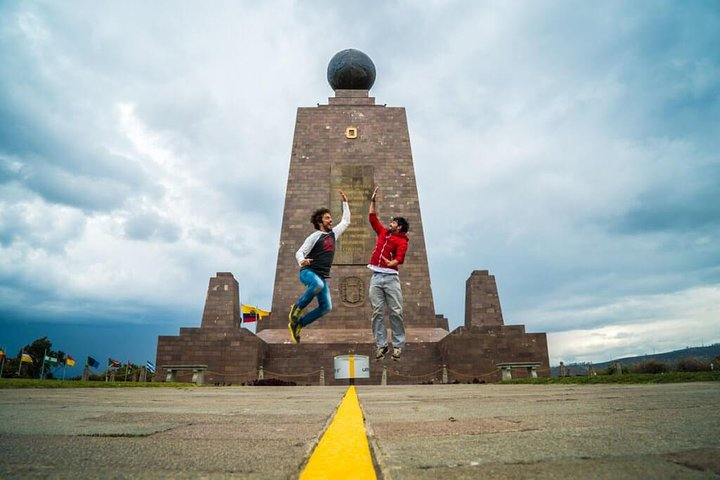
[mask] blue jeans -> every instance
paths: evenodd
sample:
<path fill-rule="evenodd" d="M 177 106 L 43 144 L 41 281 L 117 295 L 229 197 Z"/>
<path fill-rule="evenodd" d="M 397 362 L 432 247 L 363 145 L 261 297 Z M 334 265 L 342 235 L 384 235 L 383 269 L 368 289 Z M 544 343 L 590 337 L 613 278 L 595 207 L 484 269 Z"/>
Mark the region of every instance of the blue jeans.
<path fill-rule="evenodd" d="M 309 269 L 302 269 L 299 274 L 300 281 L 307 287 L 304 293 L 295 304 L 299 308 L 304 309 L 309 305 L 313 298 L 317 297 L 318 303 L 318 307 L 302 316 L 298 319 L 298 323 L 303 327 L 305 327 L 332 310 L 332 305 L 329 288 L 327 281 Z"/>

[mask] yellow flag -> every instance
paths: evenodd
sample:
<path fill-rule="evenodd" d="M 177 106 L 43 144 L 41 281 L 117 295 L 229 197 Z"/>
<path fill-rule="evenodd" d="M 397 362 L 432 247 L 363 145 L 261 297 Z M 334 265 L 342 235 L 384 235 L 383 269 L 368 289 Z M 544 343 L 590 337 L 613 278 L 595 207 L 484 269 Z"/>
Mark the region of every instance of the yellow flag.
<path fill-rule="evenodd" d="M 252 306 L 241 304 L 241 310 L 243 322 L 253 322 L 263 318 L 263 317 L 268 316 L 270 312 Z"/>

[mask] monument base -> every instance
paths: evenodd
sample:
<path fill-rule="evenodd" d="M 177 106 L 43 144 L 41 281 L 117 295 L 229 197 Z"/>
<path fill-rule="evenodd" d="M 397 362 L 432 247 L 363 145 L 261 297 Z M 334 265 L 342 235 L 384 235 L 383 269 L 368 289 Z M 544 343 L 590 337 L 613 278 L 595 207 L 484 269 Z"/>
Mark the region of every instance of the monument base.
<path fill-rule="evenodd" d="M 542 333 L 526 333 L 524 325 L 468 325 L 448 332 L 446 328 L 406 328 L 406 346 L 399 361 L 393 361 L 389 355 L 379 362 L 374 359 L 376 348 L 367 319 L 367 329 L 323 328 L 323 323 L 332 322 L 329 316 L 302 330 L 300 344 L 293 344 L 287 329 L 265 329 L 256 334 L 225 321 L 223 315 L 232 320 L 239 314 L 233 310 L 240 304 L 232 295 L 220 296 L 208 294 L 205 311 L 222 312 L 213 314 L 213 322 L 199 328 L 181 328 L 179 336 L 159 336 L 154 381 L 166 380 L 165 366 L 180 365 L 207 365 L 204 375 L 205 384 L 228 385 L 247 385 L 259 380 L 275 379 L 300 385 L 344 385 L 346 381 L 333 379 L 334 360 L 335 356 L 351 354 L 368 356 L 370 360 L 370 378 L 357 379 L 358 384 L 476 383 L 501 381 L 502 373 L 496 364 L 512 362 L 536 362 L 541 364 L 537 371 L 538 376 L 550 376 L 546 335 Z M 218 277 L 227 281 L 232 278 L 229 273 L 210 279 L 209 293 L 217 291 Z M 191 382 L 192 372 L 177 372 L 176 381 Z M 437 325 L 447 325 L 447 319 L 437 315 Z M 524 372 L 515 372 L 514 377 L 522 377 Z"/>

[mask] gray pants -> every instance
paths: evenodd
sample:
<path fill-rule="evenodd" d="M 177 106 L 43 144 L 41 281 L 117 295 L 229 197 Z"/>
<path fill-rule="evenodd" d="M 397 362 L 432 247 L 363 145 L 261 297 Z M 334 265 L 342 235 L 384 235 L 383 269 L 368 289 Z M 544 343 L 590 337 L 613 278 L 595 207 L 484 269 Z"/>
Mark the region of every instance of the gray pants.
<path fill-rule="evenodd" d="M 372 317 L 372 330 L 377 348 L 387 346 L 387 331 L 384 319 L 385 308 L 388 308 L 393 347 L 402 349 L 405 345 L 405 330 L 403 322 L 403 302 L 400 279 L 398 275 L 380 273 L 376 272 L 371 276 L 369 291 L 369 298 L 373 308 Z"/>

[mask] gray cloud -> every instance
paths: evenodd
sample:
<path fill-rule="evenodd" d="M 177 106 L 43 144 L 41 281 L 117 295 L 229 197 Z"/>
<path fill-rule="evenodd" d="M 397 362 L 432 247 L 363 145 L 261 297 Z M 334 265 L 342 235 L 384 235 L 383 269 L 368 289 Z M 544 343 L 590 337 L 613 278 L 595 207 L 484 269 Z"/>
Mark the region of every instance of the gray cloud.
<path fill-rule="evenodd" d="M 551 355 L 588 356 L 648 348 L 637 336 L 654 335 L 663 346 L 673 345 L 660 327 L 642 330 L 642 324 L 661 325 L 684 343 L 698 338 L 675 327 L 703 318 L 706 332 L 720 331 L 717 319 L 705 319 L 700 307 L 718 310 L 716 287 L 720 281 L 717 178 L 719 173 L 720 52 L 707 46 L 720 43 L 720 15 L 712 2 L 635 4 L 615 2 L 581 5 L 569 2 L 384 2 L 371 5 L 338 2 L 286 3 L 219 2 L 200 8 L 188 2 L 63 5 L 55 2 L 5 3 L 0 6 L 0 276 L 4 305 L 22 305 L 29 284 L 43 301 L 34 306 L 33 316 L 87 304 L 98 311 L 98 323 L 123 323 L 126 308 L 141 322 L 173 316 L 160 313 L 201 310 L 207 278 L 218 271 L 233 271 L 240 281 L 242 298 L 265 307 L 270 301 L 296 107 L 323 103 L 333 94 L 325 80 L 326 63 L 336 51 L 351 47 L 366 51 L 377 65 L 378 77 L 372 92 L 378 103 L 407 108 L 436 306 L 456 326 L 463 322 L 464 281 L 473 269 L 489 269 L 498 281 L 506 323 L 526 323 L 529 331 L 550 331 L 554 337 Z M 676 305 L 699 305 L 691 320 Z"/>

